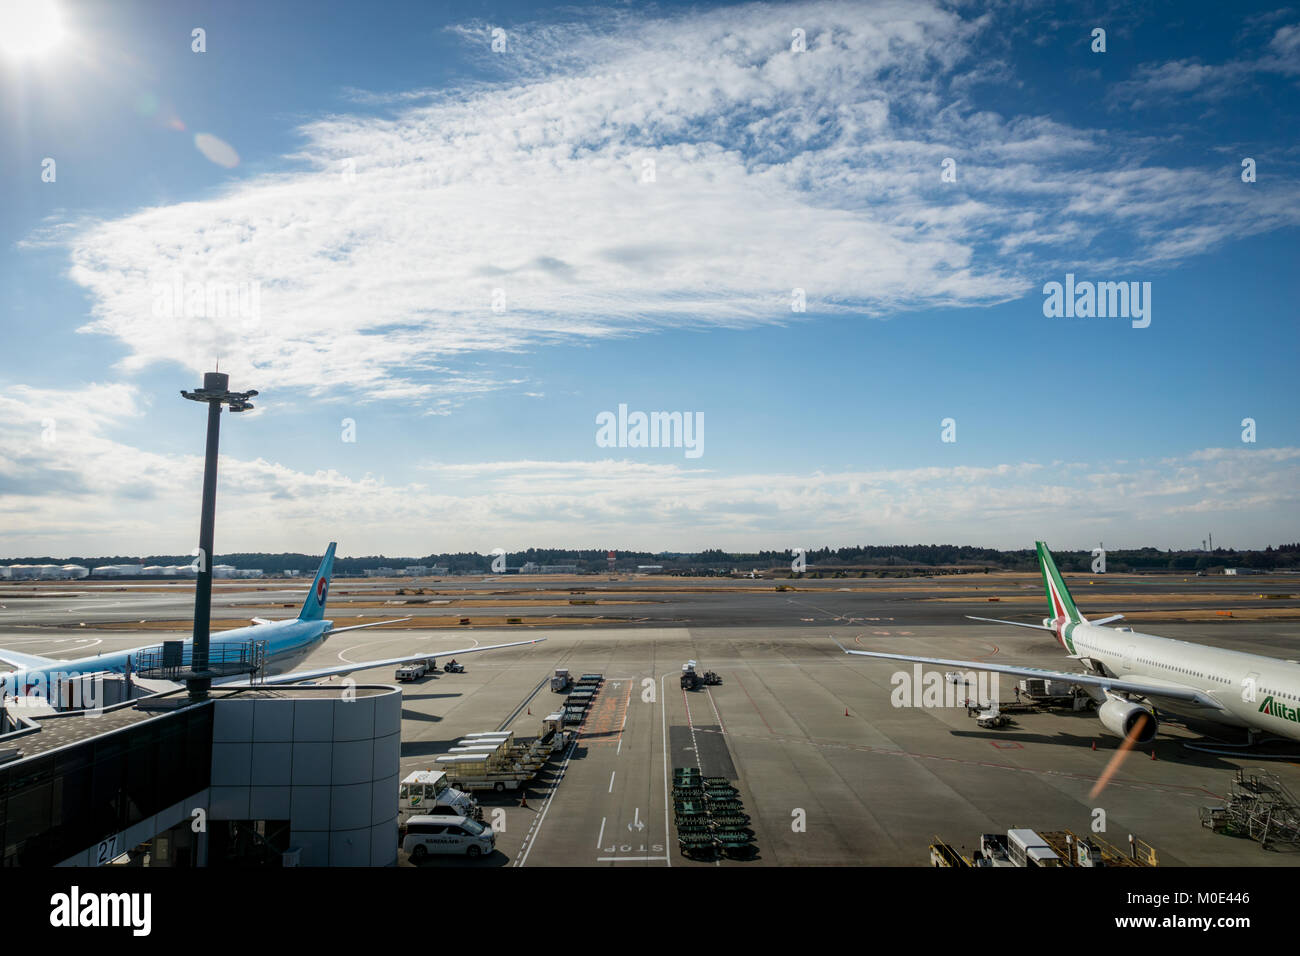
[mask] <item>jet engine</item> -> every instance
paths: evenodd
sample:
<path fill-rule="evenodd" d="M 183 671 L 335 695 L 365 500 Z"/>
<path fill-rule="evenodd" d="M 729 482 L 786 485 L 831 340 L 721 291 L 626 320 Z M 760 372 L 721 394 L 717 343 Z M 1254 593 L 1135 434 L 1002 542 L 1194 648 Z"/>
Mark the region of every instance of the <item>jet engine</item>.
<path fill-rule="evenodd" d="M 1145 717 L 1140 730 L 1138 730 L 1135 742 L 1139 744 L 1146 744 L 1153 740 L 1157 732 L 1157 718 L 1148 708 L 1134 702 L 1115 697 L 1109 697 L 1105 703 L 1098 709 L 1098 715 L 1104 727 L 1122 738 L 1127 738 L 1141 719 Z"/>

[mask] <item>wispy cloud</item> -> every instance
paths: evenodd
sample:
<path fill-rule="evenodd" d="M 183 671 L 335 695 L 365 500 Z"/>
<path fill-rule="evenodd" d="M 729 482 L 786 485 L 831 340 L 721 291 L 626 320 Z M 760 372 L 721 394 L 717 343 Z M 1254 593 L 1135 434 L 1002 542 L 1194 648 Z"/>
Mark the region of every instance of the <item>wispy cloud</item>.
<path fill-rule="evenodd" d="M 1249 92 L 1252 82 L 1257 78 L 1272 75 L 1285 78 L 1300 77 L 1300 21 L 1274 28 L 1262 48 L 1251 55 L 1230 58 L 1218 63 L 1208 64 L 1192 59 L 1180 59 L 1139 65 L 1133 78 L 1114 83 L 1107 94 L 1113 104 L 1138 109 L 1188 102 L 1218 103 L 1230 97 Z M 1278 11 L 1294 17 L 1294 12 Z"/>
<path fill-rule="evenodd" d="M 1018 461 L 989 466 L 946 466 L 829 472 L 723 473 L 695 466 L 612 459 L 592 461 L 524 460 L 422 465 L 426 480 L 393 484 L 373 475 L 349 476 L 331 468 L 303 472 L 263 458 L 222 457 L 221 474 L 240 491 L 222 502 L 218 547 L 223 550 L 314 550 L 330 535 L 341 536 L 345 553 L 406 553 L 548 546 L 685 549 L 715 546 L 749 549 L 873 542 L 939 541 L 1019 548 L 1051 529 L 1059 546 L 1079 546 L 1101 538 L 1114 545 L 1186 544 L 1198 540 L 1212 519 L 1233 530 L 1227 544 L 1278 543 L 1278 515 L 1294 514 L 1300 498 L 1300 448 L 1212 449 L 1154 461 Z M 0 556 L 189 552 L 197 529 L 196 494 L 202 475 L 202 457 L 146 452 L 114 438 L 118 410 L 135 405 L 139 395 L 127 386 L 93 385 L 67 392 L 19 388 L 0 394 L 0 524 L 6 529 Z"/>
<path fill-rule="evenodd" d="M 172 360 L 199 372 L 218 354 L 232 373 L 314 393 L 326 388 L 448 411 L 469 395 L 513 384 L 458 367 L 471 352 L 518 352 L 557 343 L 590 342 L 672 327 L 740 327 L 792 321 L 792 289 L 805 289 L 809 312 L 880 316 L 930 306 L 979 306 L 1021 296 L 1065 268 L 1172 264 L 1229 239 L 1297 222 L 1300 212 L 1295 185 L 1274 181 L 1271 195 L 1234 189 L 1218 169 L 1150 167 L 1121 132 L 1075 128 L 1041 116 L 1002 116 L 978 100 L 981 82 L 1015 82 L 978 56 L 992 16 L 971 19 L 934 2 L 834 3 L 742 6 L 659 17 L 623 11 L 508 29 L 508 52 L 492 53 L 486 24 L 469 23 L 455 32 L 481 52 L 482 75 L 454 90 L 384 94 L 386 111 L 326 117 L 302 126 L 303 146 L 282 172 L 241 181 L 214 198 L 153 208 L 78 229 L 71 240 L 72 278 L 92 296 L 94 318 L 84 331 L 113 336 L 127 346 L 126 372 Z M 258 283 L 259 320 L 244 324 L 155 315 L 156 288 L 179 273 L 187 283 Z M 1274 31 L 1271 55 L 1289 63 L 1295 46 L 1286 27 Z M 957 183 L 940 183 L 940 161 L 957 159 Z M 805 31 L 807 51 L 791 51 L 793 30 Z"/>

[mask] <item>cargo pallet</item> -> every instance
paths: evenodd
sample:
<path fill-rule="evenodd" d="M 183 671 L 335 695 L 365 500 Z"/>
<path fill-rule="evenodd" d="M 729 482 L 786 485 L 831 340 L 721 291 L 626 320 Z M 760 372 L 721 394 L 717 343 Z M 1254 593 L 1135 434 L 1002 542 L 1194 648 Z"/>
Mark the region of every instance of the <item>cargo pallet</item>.
<path fill-rule="evenodd" d="M 673 794 L 674 810 L 680 853 L 694 859 L 715 860 L 721 853 L 733 858 L 751 858 L 756 851 L 753 832 L 748 826 L 750 819 L 744 812 L 738 789 L 726 778 L 716 777 L 704 778 L 697 767 L 673 768 Z"/>

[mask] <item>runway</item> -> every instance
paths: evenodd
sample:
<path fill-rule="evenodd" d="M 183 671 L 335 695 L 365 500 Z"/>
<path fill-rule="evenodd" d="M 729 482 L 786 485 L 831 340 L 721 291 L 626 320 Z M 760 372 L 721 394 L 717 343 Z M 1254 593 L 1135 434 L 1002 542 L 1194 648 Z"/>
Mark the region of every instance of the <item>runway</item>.
<path fill-rule="evenodd" d="M 1072 666 L 1048 635 L 966 620 L 965 613 L 1006 614 L 1009 608 L 971 598 L 936 603 L 927 592 L 774 591 L 769 581 L 734 590 L 658 594 L 654 619 L 613 626 L 412 629 L 408 627 L 342 634 L 325 642 L 302 667 L 425 651 L 440 658 L 453 649 L 539 636 L 544 644 L 464 657 L 465 674 L 437 674 L 404 686 L 402 772 L 427 767 L 466 733 L 506 727 L 530 736 L 560 700 L 543 683 L 558 665 L 607 677 L 575 743 L 527 793 L 527 808 L 514 793 L 483 798 L 486 820 L 498 826 L 497 852 L 477 866 L 721 867 L 927 865 L 929 844 L 936 833 L 959 847 L 976 845 L 980 834 L 1021 826 L 1086 832 L 1102 812 L 1108 841 L 1124 846 L 1130 833 L 1156 847 L 1163 865 L 1293 866 L 1292 858 L 1200 828 L 1197 808 L 1219 801 L 1235 768 L 1260 762 L 1193 753 L 1180 745 L 1205 731 L 1165 721 L 1154 746 L 1132 754 L 1096 801 L 1087 796 L 1119 744 L 1091 713 L 1027 713 L 1002 730 L 980 730 L 962 708 L 897 707 L 890 701 L 895 664 L 843 655 L 830 636 L 849 646 L 1068 669 Z M 0 594 L 0 646 L 56 657 L 74 657 L 156 642 L 168 635 L 153 629 L 97 631 L 93 623 L 185 615 L 187 595 L 138 589 L 79 590 L 18 600 Z M 752 820 L 758 851 L 755 859 L 696 863 L 678 853 L 668 797 L 671 769 L 684 765 L 732 779 Z M 1293 656 L 1300 628 L 1295 621 L 1223 621 L 1150 627 L 1157 634 L 1281 657 Z M 678 686 L 681 664 L 690 658 L 723 676 L 723 685 L 688 693 Z M 222 616 L 241 614 L 247 591 L 217 592 Z M 1300 766 L 1279 760 L 1269 767 L 1300 793 Z M 1075 593 L 1086 614 L 1111 611 L 1084 587 Z M 393 683 L 391 668 L 353 674 L 359 683 Z M 293 589 L 255 594 L 294 604 Z M 435 858 L 427 867 L 471 865 L 457 859 Z M 1005 678 L 1000 697 L 1010 699 L 1014 684 Z M 1025 603 L 1020 618 L 1042 610 Z M 332 600 L 330 617 L 346 612 Z"/>

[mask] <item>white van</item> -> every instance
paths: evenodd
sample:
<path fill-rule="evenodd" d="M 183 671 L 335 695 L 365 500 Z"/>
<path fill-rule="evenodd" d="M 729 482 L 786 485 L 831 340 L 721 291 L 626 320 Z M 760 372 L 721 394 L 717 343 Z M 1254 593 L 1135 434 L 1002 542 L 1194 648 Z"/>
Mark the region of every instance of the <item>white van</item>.
<path fill-rule="evenodd" d="M 491 828 L 463 816 L 433 816 L 421 815 L 408 818 L 402 848 L 410 857 L 413 862 L 420 862 L 429 854 L 441 854 L 464 855 L 474 860 L 495 850 L 495 833 Z"/>

